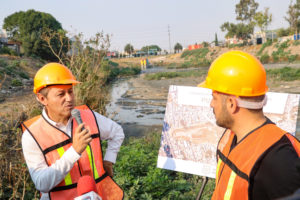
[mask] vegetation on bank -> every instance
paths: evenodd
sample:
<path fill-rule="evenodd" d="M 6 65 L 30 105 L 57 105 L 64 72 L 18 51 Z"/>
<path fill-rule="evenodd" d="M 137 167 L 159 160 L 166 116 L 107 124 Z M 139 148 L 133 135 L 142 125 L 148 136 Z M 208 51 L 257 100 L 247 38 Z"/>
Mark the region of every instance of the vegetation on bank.
<path fill-rule="evenodd" d="M 195 77 L 204 76 L 207 72 L 207 70 L 191 70 L 191 71 L 173 72 L 161 72 L 149 74 L 146 74 L 145 77 L 146 80 L 156 80 L 167 79 L 179 77 Z"/>
<path fill-rule="evenodd" d="M 287 81 L 289 81 L 300 80 L 300 68 L 283 67 L 285 68 L 271 69 L 267 69 L 266 72 L 268 77 L 274 80 Z"/>
<path fill-rule="evenodd" d="M 141 138 L 129 138 L 124 142 L 118 155 L 118 160 L 115 166 L 115 181 L 124 189 L 125 195 L 125 199 L 163 199 L 161 200 L 173 199 L 192 200 L 196 198 L 202 182 L 202 178 L 199 176 L 188 174 L 162 169 L 156 167 L 161 135 L 160 133 L 150 133 L 146 136 Z M 210 199 L 211 197 L 214 186 L 214 180 L 210 179 L 204 191 L 203 198 L 201 199 Z"/>

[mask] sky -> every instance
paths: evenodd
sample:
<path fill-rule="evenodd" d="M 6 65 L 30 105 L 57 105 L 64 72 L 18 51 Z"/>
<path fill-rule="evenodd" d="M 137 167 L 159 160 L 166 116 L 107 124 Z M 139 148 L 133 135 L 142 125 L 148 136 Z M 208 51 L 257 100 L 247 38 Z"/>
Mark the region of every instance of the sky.
<path fill-rule="evenodd" d="M 220 30 L 220 26 L 225 22 L 236 22 L 235 6 L 240 0 L 135 0 L 65 0 L 0 0 L 1 4 L 0 9 L 0 27 L 2 27 L 5 17 L 19 11 L 26 11 L 29 9 L 49 13 L 54 17 L 62 24 L 63 28 L 72 34 L 82 33 L 87 40 L 98 32 L 102 31 L 107 34 L 111 35 L 111 50 L 124 51 L 125 45 L 129 43 L 133 45 L 134 49 L 139 49 L 144 46 L 155 44 L 168 51 L 171 45 L 172 50 L 177 41 L 185 47 L 191 44 L 200 43 L 204 41 L 212 42 L 215 38 L 215 33 L 217 33 L 218 40 L 223 40 L 226 33 Z M 255 0 L 259 4 L 258 11 L 262 11 L 265 7 L 269 7 L 273 16 L 273 20 L 268 29 L 288 28 L 288 23 L 284 18 L 291 0 Z"/>

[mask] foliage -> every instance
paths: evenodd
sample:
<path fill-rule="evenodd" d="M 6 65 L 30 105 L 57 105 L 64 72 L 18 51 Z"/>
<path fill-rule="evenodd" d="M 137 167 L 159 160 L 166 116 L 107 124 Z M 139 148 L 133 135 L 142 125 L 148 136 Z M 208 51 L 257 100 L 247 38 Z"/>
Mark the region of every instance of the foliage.
<path fill-rule="evenodd" d="M 272 14 L 269 14 L 269 8 L 265 8 L 265 10 L 263 13 L 262 11 L 258 12 L 254 15 L 254 20 L 256 25 L 260 28 L 261 32 L 265 32 L 267 28 L 267 27 L 272 21 Z"/>
<path fill-rule="evenodd" d="M 296 80 L 300 80 L 300 69 L 296 68 L 286 67 L 282 68 L 276 69 L 268 69 L 266 70 L 267 74 L 267 76 L 275 79 L 275 80 L 292 81 Z"/>
<path fill-rule="evenodd" d="M 265 48 L 272 45 L 272 40 L 267 40 L 267 42 L 263 43 L 260 49 L 259 50 L 256 55 L 259 56 L 262 54 Z"/>
<path fill-rule="evenodd" d="M 296 55 L 290 55 L 286 58 L 288 58 L 288 62 L 291 63 L 295 61 L 296 61 L 296 60 L 298 57 L 298 55 L 294 54 Z"/>
<path fill-rule="evenodd" d="M 293 33 L 292 29 L 288 28 L 287 29 L 281 28 L 277 30 L 276 33 L 278 37 L 282 37 L 292 35 Z"/>
<path fill-rule="evenodd" d="M 264 63 L 268 63 L 270 59 L 270 56 L 266 53 L 264 54 L 263 55 L 259 57 L 260 61 L 264 64 Z"/>
<path fill-rule="evenodd" d="M 124 48 L 124 51 L 130 55 L 133 53 L 134 49 L 134 48 L 131 44 L 127 44 Z"/>
<path fill-rule="evenodd" d="M 12 49 L 9 48 L 5 46 L 1 48 L 0 49 L 0 54 L 6 54 L 16 56 L 17 54 L 17 52 Z"/>
<path fill-rule="evenodd" d="M 300 0 L 296 0 L 296 3 L 294 4 L 293 5 L 291 0 L 291 2 L 288 9 L 287 14 L 288 16 L 285 17 L 285 20 L 289 23 L 290 27 L 289 27 L 293 33 L 298 31 L 300 26 L 299 20 L 300 14 Z"/>
<path fill-rule="evenodd" d="M 9 113 L 5 118 L 0 118 L 0 160 L 1 158 L 0 167 L 0 199 L 26 199 L 24 200 L 38 199 L 38 193 L 35 189 L 35 187 L 30 178 L 30 176 L 23 157 L 21 146 L 21 137 L 22 133 L 19 126 L 21 121 L 23 121 L 29 113 L 22 113 L 14 108 L 13 112 Z"/>
<path fill-rule="evenodd" d="M 221 26 L 221 30 L 224 31 L 222 32 L 227 31 L 225 37 L 230 38 L 235 36 L 238 38 L 242 39 L 244 41 L 248 41 L 246 40 L 250 38 L 250 34 L 253 32 L 254 28 L 253 24 L 247 24 L 239 23 L 237 24 L 226 22 Z"/>
<path fill-rule="evenodd" d="M 294 40 L 293 45 L 296 46 L 300 45 L 300 41 L 298 40 Z"/>
<path fill-rule="evenodd" d="M 129 138 L 121 148 L 118 156 L 119 160 L 116 162 L 115 169 L 116 173 L 115 178 L 116 182 L 123 188 L 125 195 L 125 199 L 166 199 L 180 199 L 184 200 L 195 199 L 201 182 L 201 178 L 198 176 L 192 175 L 156 168 L 157 158 L 160 142 L 160 133 L 153 133 L 145 137 L 135 139 Z M 204 192 L 205 199 L 210 199 L 213 188 L 213 182 L 211 179 Z"/>
<path fill-rule="evenodd" d="M 206 56 L 209 51 L 209 49 L 207 48 L 201 48 L 197 49 L 189 50 L 184 51 L 181 55 L 181 58 L 189 57 L 191 56 L 203 58 Z"/>
<path fill-rule="evenodd" d="M 280 60 L 287 60 L 289 55 L 290 55 L 290 51 L 287 51 L 286 53 L 285 49 L 288 48 L 289 44 L 288 45 L 289 41 L 288 39 L 287 41 L 280 43 L 278 43 L 274 46 L 277 47 L 277 50 L 272 52 L 272 57 L 274 62 L 278 62 Z"/>
<path fill-rule="evenodd" d="M 49 49 L 46 45 L 45 41 L 41 39 L 43 33 L 48 31 L 58 31 L 62 29 L 61 24 L 51 15 L 47 13 L 40 12 L 33 10 L 29 10 L 25 12 L 23 11 L 14 13 L 4 19 L 3 28 L 7 30 L 9 34 L 9 38 L 15 41 L 21 42 L 24 50 L 25 55 L 30 56 L 35 55 L 43 59 L 48 60 L 55 60 L 56 58 Z M 51 42 L 52 47 L 56 49 L 61 48 L 61 44 L 58 42 L 57 38 L 53 38 Z M 63 49 L 64 51 L 67 49 Z"/>
<path fill-rule="evenodd" d="M 160 80 L 164 78 L 168 79 L 172 78 L 181 77 L 197 77 L 205 75 L 207 71 L 205 70 L 192 70 L 192 71 L 174 72 L 157 72 L 159 73 L 146 74 L 145 77 L 146 80 Z"/>
<path fill-rule="evenodd" d="M 238 4 L 236 4 L 236 8 L 235 11 L 237 15 L 236 19 L 243 22 L 245 21 L 252 22 L 253 19 L 255 15 L 257 9 L 259 5 L 255 0 L 240 0 Z"/>
<path fill-rule="evenodd" d="M 145 46 L 141 48 L 141 51 L 148 52 L 152 50 L 153 51 L 160 52 L 161 50 L 161 48 L 157 45 L 148 45 L 150 46 Z"/>
<path fill-rule="evenodd" d="M 215 46 L 219 46 L 218 40 L 217 33 L 215 33 L 215 41 L 214 39 Z"/>
<path fill-rule="evenodd" d="M 13 86 L 22 86 L 23 85 L 22 82 L 18 79 L 12 79 L 11 84 Z"/>
<path fill-rule="evenodd" d="M 177 42 L 174 47 L 174 51 L 175 53 L 178 52 L 182 51 L 183 48 L 181 44 Z"/>

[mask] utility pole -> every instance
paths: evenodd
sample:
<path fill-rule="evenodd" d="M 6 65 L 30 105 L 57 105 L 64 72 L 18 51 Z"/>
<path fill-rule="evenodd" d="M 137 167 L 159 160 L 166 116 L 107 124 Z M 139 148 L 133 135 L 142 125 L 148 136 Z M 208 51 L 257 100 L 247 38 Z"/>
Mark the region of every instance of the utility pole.
<path fill-rule="evenodd" d="M 170 33 L 170 26 L 168 24 L 168 29 L 169 43 L 169 49 L 171 55 L 171 46 Z"/>

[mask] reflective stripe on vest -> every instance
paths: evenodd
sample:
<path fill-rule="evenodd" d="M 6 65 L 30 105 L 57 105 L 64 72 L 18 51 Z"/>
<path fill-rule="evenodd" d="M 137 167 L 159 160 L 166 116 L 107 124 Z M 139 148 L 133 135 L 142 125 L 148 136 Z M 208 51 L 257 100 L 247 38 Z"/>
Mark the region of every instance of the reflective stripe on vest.
<path fill-rule="evenodd" d="M 232 133 L 228 132 L 220 139 L 219 144 L 222 144 L 221 150 L 218 145 L 218 164 L 216 178 L 216 186 L 213 195 L 212 200 L 226 199 L 249 199 L 249 194 L 248 194 L 250 175 L 256 162 L 271 146 L 277 142 L 285 135 L 291 142 L 296 152 L 300 152 L 300 144 L 295 138 L 281 129 L 275 125 L 271 123 L 266 123 L 248 135 L 241 141 L 231 150 L 230 150 L 233 140 Z M 300 153 L 298 154 L 300 157 Z"/>
<path fill-rule="evenodd" d="M 71 176 L 69 172 L 65 177 L 64 179 L 65 183 L 65 185 L 71 185 L 72 183 Z M 63 147 L 61 147 L 57 149 L 58 153 L 60 156 L 61 158 L 63 156 L 64 152 L 65 152 Z"/>
<path fill-rule="evenodd" d="M 99 176 L 96 166 L 94 161 L 93 163 L 94 158 L 93 160 L 91 151 L 90 146 L 90 145 L 87 145 L 86 149 L 89 159 L 91 169 L 93 169 L 93 174 L 95 179 L 99 178 Z"/>
<path fill-rule="evenodd" d="M 236 177 L 236 173 L 233 171 L 232 170 L 228 183 L 227 188 L 225 193 L 224 200 L 230 200 L 231 195 L 233 188 L 234 182 Z"/>
<path fill-rule="evenodd" d="M 90 129 L 92 140 L 81 155 L 80 159 L 75 163 L 70 171 L 61 182 L 49 192 L 50 200 L 73 199 L 77 196 L 77 189 L 76 189 L 78 180 L 81 176 L 86 175 L 92 176 L 95 179 L 97 191 L 103 200 L 119 200 L 123 198 L 123 192 L 119 186 L 106 174 L 103 168 L 103 163 L 100 136 L 96 119 L 93 112 L 86 106 L 75 107 L 80 111 L 82 119 Z M 44 155 L 46 163 L 50 166 L 63 156 L 66 150 L 72 146 L 72 138 L 52 125 L 42 116 L 38 116 L 27 121 L 22 124 L 23 130 L 26 128 L 35 140 L 41 151 Z M 72 137 L 76 134 L 75 131 L 78 125 L 75 120 L 73 120 L 72 133 Z"/>
<path fill-rule="evenodd" d="M 218 159 L 217 167 L 216 172 L 216 177 L 215 184 L 219 183 L 218 182 L 219 172 L 220 167 L 222 162 L 221 159 Z"/>

